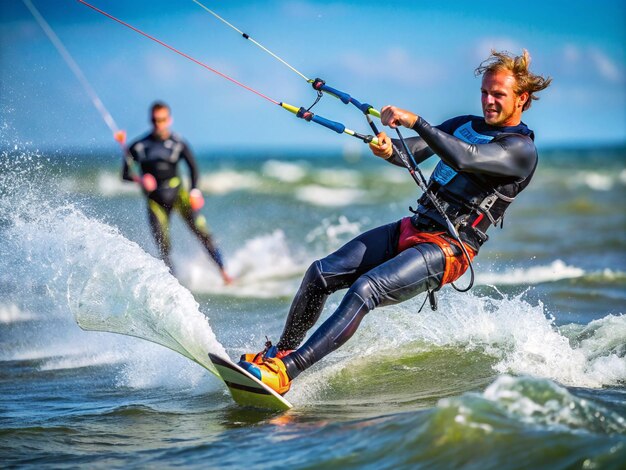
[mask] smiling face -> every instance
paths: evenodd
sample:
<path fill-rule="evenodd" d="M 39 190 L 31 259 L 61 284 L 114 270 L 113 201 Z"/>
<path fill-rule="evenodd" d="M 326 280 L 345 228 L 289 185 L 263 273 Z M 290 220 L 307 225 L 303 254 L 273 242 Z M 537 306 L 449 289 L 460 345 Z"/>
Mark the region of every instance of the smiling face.
<path fill-rule="evenodd" d="M 524 92 L 518 95 L 515 91 L 516 80 L 512 73 L 507 71 L 493 71 L 483 75 L 481 90 L 481 100 L 484 118 L 486 123 L 495 126 L 501 127 L 518 125 L 521 121 L 521 116 L 524 104 L 528 99 L 528 93 Z"/>

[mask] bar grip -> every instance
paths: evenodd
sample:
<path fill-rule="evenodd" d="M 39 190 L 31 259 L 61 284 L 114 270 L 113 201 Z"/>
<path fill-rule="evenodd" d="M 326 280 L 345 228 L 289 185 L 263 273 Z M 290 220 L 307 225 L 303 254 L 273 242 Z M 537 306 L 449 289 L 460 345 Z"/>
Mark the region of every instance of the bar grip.
<path fill-rule="evenodd" d="M 345 104 L 349 104 L 351 100 L 351 96 L 348 94 L 331 87 L 324 84 L 323 84 L 318 88 L 324 91 L 330 93 L 334 95 L 338 98 Z"/>
<path fill-rule="evenodd" d="M 313 121 L 338 133 L 341 134 L 345 131 L 345 126 L 339 122 L 333 121 L 327 119 L 317 115 L 313 115 L 311 119 Z"/>

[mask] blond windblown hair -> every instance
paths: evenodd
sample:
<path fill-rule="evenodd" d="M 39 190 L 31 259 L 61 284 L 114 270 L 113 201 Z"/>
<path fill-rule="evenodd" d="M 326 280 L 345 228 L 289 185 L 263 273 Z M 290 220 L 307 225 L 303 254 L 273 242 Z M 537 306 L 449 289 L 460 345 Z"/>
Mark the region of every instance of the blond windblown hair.
<path fill-rule="evenodd" d="M 492 49 L 490 56 L 479 65 L 475 70 L 475 75 L 478 76 L 484 74 L 506 71 L 510 72 L 515 79 L 516 83 L 514 90 L 517 95 L 527 92 L 529 93 L 529 97 L 523 107 L 523 111 L 529 109 L 533 100 L 540 99 L 534 94 L 548 87 L 553 80 L 549 77 L 545 78 L 530 72 L 529 68 L 531 60 L 530 54 L 524 49 L 521 56 L 515 56 L 506 51 L 499 52 Z"/>

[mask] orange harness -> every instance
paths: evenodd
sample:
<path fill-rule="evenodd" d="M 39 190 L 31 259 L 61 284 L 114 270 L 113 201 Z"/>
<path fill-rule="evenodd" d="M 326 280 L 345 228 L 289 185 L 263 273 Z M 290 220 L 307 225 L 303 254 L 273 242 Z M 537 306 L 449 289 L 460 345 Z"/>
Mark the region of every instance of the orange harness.
<path fill-rule="evenodd" d="M 400 235 L 398 246 L 398 252 L 401 252 L 411 247 L 420 243 L 434 243 L 443 251 L 445 258 L 445 267 L 440 287 L 446 284 L 453 282 L 466 272 L 469 266 L 468 260 L 462 252 L 457 255 L 451 245 L 455 246 L 460 250 L 458 243 L 454 240 L 450 239 L 446 232 L 422 232 L 415 228 L 411 222 L 411 218 L 407 217 L 401 220 Z M 466 244 L 464 244 L 471 259 L 473 259 L 476 253 Z"/>

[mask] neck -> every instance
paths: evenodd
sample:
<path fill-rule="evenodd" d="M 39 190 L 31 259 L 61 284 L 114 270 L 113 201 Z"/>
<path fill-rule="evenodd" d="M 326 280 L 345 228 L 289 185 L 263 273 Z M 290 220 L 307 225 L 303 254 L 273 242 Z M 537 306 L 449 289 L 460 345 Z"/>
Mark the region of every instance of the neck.
<path fill-rule="evenodd" d="M 152 134 L 162 140 L 165 140 L 171 136 L 171 131 L 169 130 L 165 130 L 161 131 L 153 130 Z"/>

